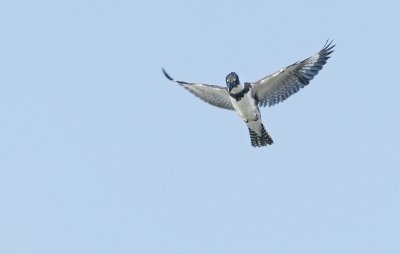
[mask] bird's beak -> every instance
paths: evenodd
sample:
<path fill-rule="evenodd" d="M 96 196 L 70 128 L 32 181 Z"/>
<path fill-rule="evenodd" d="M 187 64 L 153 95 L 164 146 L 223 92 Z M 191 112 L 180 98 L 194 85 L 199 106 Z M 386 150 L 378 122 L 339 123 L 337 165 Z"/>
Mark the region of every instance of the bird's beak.
<path fill-rule="evenodd" d="M 227 87 L 229 92 L 231 92 L 232 88 L 233 90 L 233 85 L 229 83 L 228 82 Z"/>

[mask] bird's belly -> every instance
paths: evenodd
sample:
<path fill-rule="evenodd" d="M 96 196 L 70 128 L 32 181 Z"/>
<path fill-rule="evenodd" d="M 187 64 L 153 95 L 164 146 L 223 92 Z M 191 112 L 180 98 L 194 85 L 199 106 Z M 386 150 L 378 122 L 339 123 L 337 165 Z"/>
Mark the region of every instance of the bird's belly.
<path fill-rule="evenodd" d="M 255 103 L 254 99 L 250 96 L 249 95 L 245 95 L 241 100 L 237 101 L 234 99 L 230 99 L 232 100 L 232 104 L 235 109 L 241 117 L 242 118 L 247 122 L 248 121 L 255 121 L 259 119 L 260 115 L 259 109 L 258 108 Z"/>

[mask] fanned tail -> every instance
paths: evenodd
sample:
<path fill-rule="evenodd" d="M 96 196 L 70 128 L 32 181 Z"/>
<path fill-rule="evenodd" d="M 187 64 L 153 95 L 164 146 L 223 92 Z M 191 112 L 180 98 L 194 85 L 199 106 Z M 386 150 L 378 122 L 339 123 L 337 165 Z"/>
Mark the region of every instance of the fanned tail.
<path fill-rule="evenodd" d="M 249 130 L 251 141 L 252 146 L 255 147 L 260 147 L 270 145 L 274 144 L 273 143 L 273 141 L 271 137 L 267 132 L 262 123 L 261 126 L 261 135 L 259 135 L 254 131 L 250 128 L 248 128 Z"/>

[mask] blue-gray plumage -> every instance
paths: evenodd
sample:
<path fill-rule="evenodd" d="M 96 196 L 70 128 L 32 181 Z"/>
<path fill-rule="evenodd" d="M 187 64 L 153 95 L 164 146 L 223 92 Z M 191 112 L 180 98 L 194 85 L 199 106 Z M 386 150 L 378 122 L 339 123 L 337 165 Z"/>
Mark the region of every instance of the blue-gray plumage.
<path fill-rule="evenodd" d="M 256 147 L 265 146 L 273 143 L 272 139 L 267 132 L 261 120 L 261 114 L 258 106 L 271 106 L 283 101 L 291 95 L 295 93 L 308 84 L 318 73 L 329 58 L 335 45 L 327 41 L 323 48 L 316 54 L 302 61 L 293 64 L 259 80 L 252 83 L 240 82 L 239 77 L 235 72 L 229 73 L 226 77 L 226 87 L 222 87 L 198 83 L 190 83 L 182 81 L 176 81 L 162 69 L 165 76 L 170 80 L 176 82 L 195 95 L 204 101 L 210 104 L 218 107 L 237 111 L 248 127 L 251 139 L 251 144 Z"/>

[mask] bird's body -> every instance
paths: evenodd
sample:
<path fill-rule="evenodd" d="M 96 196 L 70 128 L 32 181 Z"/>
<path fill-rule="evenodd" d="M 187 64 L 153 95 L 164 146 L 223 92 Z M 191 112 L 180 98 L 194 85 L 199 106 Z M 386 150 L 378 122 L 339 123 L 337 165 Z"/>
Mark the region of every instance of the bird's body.
<path fill-rule="evenodd" d="M 233 88 L 230 93 L 230 98 L 232 105 L 235 110 L 244 121 L 248 127 L 250 134 L 251 138 L 251 142 L 253 146 L 261 146 L 273 143 L 272 138 L 268 134 L 263 125 L 261 117 L 261 113 L 256 101 L 252 94 L 251 84 L 249 83 L 244 84 L 240 83 L 237 87 Z M 244 90 L 245 92 L 241 98 L 234 96 L 243 92 Z M 247 91 L 246 86 L 250 87 Z"/>
<path fill-rule="evenodd" d="M 182 81 L 177 81 L 172 78 L 163 70 L 166 77 L 172 81 L 176 82 L 195 95 L 205 101 L 215 106 L 236 111 L 246 124 L 249 130 L 252 146 L 259 147 L 273 144 L 272 139 L 267 132 L 262 122 L 259 106 L 271 106 L 284 100 L 308 84 L 311 79 L 315 76 L 326 62 L 333 50 L 334 45 L 327 44 L 318 53 L 302 61 L 291 65 L 271 75 L 265 77 L 258 81 L 252 83 L 240 82 L 238 75 L 234 72 L 229 73 L 226 77 L 226 88 L 211 85 L 196 83 L 190 83 Z"/>
<path fill-rule="evenodd" d="M 258 107 L 254 98 L 252 97 L 251 92 L 251 87 L 243 96 L 242 98 L 238 99 L 232 96 L 230 96 L 230 100 L 232 104 L 232 105 L 236 111 L 245 122 L 254 121 L 260 118 L 260 111 Z M 234 88 L 230 93 L 230 94 L 234 95 L 240 93 L 244 88 L 245 90 L 243 82 L 242 84 L 241 82 L 239 86 Z"/>

